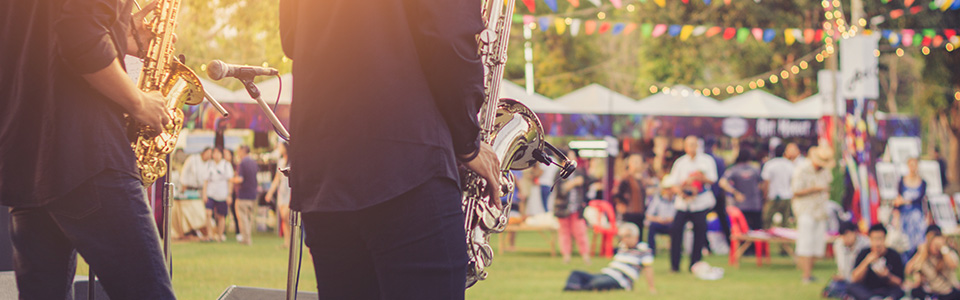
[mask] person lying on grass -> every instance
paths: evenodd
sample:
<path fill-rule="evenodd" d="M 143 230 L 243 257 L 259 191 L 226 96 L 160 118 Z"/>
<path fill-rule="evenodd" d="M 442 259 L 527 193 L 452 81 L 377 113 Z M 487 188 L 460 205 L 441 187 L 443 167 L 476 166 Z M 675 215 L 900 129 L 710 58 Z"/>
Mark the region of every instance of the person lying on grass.
<path fill-rule="evenodd" d="M 564 291 L 609 290 L 617 290 L 621 289 L 632 290 L 634 282 L 642 271 L 646 280 L 649 293 L 657 293 L 654 284 L 653 264 L 654 258 L 648 245 L 639 241 L 639 228 L 633 223 L 624 223 L 620 225 L 618 235 L 622 241 L 611 263 L 598 274 L 593 274 L 583 271 L 576 270 L 572 271 L 567 280 Z"/>

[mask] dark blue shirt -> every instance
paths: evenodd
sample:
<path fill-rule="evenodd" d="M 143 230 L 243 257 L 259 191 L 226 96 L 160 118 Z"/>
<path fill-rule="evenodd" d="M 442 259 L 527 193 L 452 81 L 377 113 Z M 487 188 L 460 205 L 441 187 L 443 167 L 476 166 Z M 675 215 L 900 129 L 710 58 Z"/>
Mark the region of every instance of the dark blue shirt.
<path fill-rule="evenodd" d="M 237 198 L 246 200 L 257 199 L 257 190 L 258 184 L 257 179 L 258 165 L 251 157 L 246 157 L 239 163 L 237 175 L 241 177 L 243 180 L 239 187 L 237 194 Z"/>

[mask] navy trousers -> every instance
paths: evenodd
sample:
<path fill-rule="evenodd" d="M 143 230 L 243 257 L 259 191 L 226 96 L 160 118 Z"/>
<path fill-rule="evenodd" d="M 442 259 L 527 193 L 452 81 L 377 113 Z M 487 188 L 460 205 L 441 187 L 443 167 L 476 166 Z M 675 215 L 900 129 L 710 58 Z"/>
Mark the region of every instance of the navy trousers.
<path fill-rule="evenodd" d="M 601 290 L 623 289 L 615 279 L 605 274 L 593 274 L 576 270 L 571 272 L 563 291 L 578 291 Z"/>
<path fill-rule="evenodd" d="M 85 182 L 62 198 L 42 207 L 22 208 L 11 208 L 11 232 L 14 249 L 15 272 L 20 299 L 72 299 L 72 289 L 76 266 L 76 256 L 78 252 L 95 271 L 110 299 L 175 299 L 160 247 L 158 231 L 151 211 L 144 199 L 140 181 L 131 175 L 115 171 L 107 170 Z"/>
<path fill-rule="evenodd" d="M 851 283 L 847 285 L 847 294 L 857 300 L 869 300 L 875 297 L 884 298 L 901 299 L 905 294 L 900 287 L 891 286 L 876 288 L 870 288 L 858 283 Z"/>
<path fill-rule="evenodd" d="M 459 188 L 453 180 L 445 178 L 435 178 L 395 198 L 362 210 L 342 212 L 312 212 L 303 214 L 305 240 L 313 257 L 320 299 L 464 299 L 465 279 L 468 260 Z"/>

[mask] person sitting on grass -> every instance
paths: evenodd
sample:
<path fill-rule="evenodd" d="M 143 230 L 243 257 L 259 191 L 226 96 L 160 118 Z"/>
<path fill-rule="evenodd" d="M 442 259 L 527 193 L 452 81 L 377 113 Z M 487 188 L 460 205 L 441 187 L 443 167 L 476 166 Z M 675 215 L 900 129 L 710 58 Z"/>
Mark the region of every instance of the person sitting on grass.
<path fill-rule="evenodd" d="M 955 251 L 946 245 L 946 240 L 938 227 L 930 226 L 927 230 L 927 237 L 925 242 L 919 245 L 916 253 L 905 267 L 906 274 L 910 274 L 913 279 L 905 285 L 913 289 L 910 296 L 914 299 L 938 299 L 942 300 L 955 299 L 960 299 L 960 282 L 957 278 L 956 272 L 960 259 Z"/>
<path fill-rule="evenodd" d="M 654 260 L 649 247 L 646 243 L 639 242 L 639 227 L 631 223 L 624 223 L 620 225 L 618 234 L 621 240 L 620 246 L 611 263 L 598 274 L 594 274 L 577 270 L 571 271 L 563 291 L 610 290 L 617 290 L 621 289 L 632 290 L 634 282 L 642 270 L 647 281 L 648 291 L 652 294 L 656 293 L 652 267 Z"/>
<path fill-rule="evenodd" d="M 857 255 L 864 249 L 870 247 L 868 239 L 861 234 L 857 226 L 850 222 L 842 222 L 839 226 L 839 236 L 833 243 L 833 251 L 835 260 L 837 267 L 837 272 L 825 290 L 825 296 L 836 298 L 843 298 L 846 294 L 846 288 L 850 281 L 855 264 Z"/>
<path fill-rule="evenodd" d="M 888 299 L 901 299 L 905 294 L 900 287 L 904 274 L 904 265 L 898 252 L 889 248 L 885 245 L 886 235 L 886 230 L 882 224 L 874 224 L 868 231 L 870 248 L 864 249 L 858 254 L 854 268 L 851 274 L 851 281 L 847 287 L 847 294 L 857 300 Z"/>

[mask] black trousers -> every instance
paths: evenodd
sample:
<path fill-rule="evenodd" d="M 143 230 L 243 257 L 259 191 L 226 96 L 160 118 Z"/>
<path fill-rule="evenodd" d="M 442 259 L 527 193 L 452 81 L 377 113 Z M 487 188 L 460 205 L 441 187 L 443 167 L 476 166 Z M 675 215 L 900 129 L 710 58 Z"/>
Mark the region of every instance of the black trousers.
<path fill-rule="evenodd" d="M 748 224 L 749 230 L 759 230 L 763 228 L 763 218 L 762 211 L 746 211 L 742 211 L 742 212 Z"/>
<path fill-rule="evenodd" d="M 312 212 L 303 214 L 305 241 L 313 257 L 320 299 L 464 299 L 465 277 L 468 260 L 459 188 L 453 180 L 445 178 L 435 178 L 393 199 L 361 210 L 341 212 Z"/>
<path fill-rule="evenodd" d="M 935 298 L 939 300 L 956 300 L 960 299 L 960 290 L 954 288 L 951 292 L 947 294 L 943 294 L 929 293 L 925 292 L 922 287 L 916 287 L 911 292 L 911 297 L 914 299 L 925 299 L 928 297 Z"/>
<path fill-rule="evenodd" d="M 890 286 L 878 288 L 870 288 L 858 283 L 851 283 L 847 285 L 847 294 L 857 300 L 868 300 L 874 297 L 885 298 L 900 299 L 906 294 L 898 287 L 894 286 Z"/>
<path fill-rule="evenodd" d="M 716 213 L 721 226 L 721 230 L 723 233 L 727 244 L 730 244 L 730 233 L 731 235 L 729 218 L 727 214 L 726 207 L 727 200 L 726 199 L 726 192 L 720 192 L 718 193 L 714 193 L 715 197 L 716 203 L 713 210 Z"/>
<path fill-rule="evenodd" d="M 645 218 L 645 214 L 641 213 L 624 213 L 623 216 L 624 221 L 632 223 L 638 226 L 640 232 L 638 241 L 643 241 L 644 222 Z"/>
<path fill-rule="evenodd" d="M 693 242 L 690 262 L 690 266 L 702 259 L 702 251 L 706 244 L 707 240 L 706 236 L 707 228 L 706 216 L 711 210 L 705 210 L 697 212 L 677 211 L 675 218 L 670 230 L 671 244 L 670 252 L 671 266 L 671 270 L 675 271 L 679 271 L 680 262 L 682 254 L 683 233 L 688 222 L 692 222 L 693 226 Z"/>

